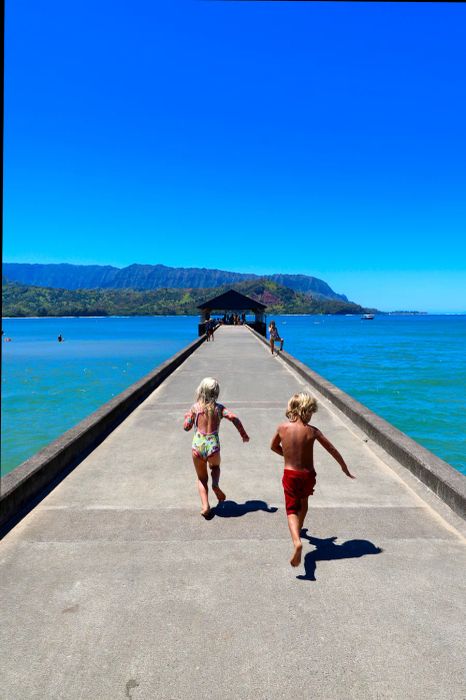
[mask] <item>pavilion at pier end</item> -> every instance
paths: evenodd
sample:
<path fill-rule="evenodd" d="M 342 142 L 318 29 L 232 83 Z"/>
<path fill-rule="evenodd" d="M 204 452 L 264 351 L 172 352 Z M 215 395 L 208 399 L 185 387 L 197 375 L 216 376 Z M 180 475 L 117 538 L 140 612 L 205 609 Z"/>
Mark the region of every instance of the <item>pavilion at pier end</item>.
<path fill-rule="evenodd" d="M 234 290 L 230 290 L 222 294 L 204 302 L 198 306 L 200 313 L 200 319 L 198 328 L 199 336 L 204 335 L 206 328 L 206 323 L 214 313 L 220 322 L 228 323 L 228 319 L 232 317 L 239 317 L 243 323 L 249 326 L 265 337 L 266 335 L 266 318 L 265 311 L 267 306 L 258 301 Z"/>

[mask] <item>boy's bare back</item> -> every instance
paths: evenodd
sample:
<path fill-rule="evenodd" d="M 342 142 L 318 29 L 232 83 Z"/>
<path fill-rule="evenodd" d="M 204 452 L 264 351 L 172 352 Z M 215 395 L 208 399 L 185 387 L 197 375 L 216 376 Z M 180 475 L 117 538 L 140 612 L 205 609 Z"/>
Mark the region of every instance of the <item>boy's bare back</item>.
<path fill-rule="evenodd" d="M 297 470 L 307 470 L 315 474 L 313 455 L 314 443 L 320 432 L 312 426 L 304 423 L 300 420 L 284 423 L 278 426 L 276 436 L 279 440 L 284 458 L 285 468 L 289 468 Z"/>
<path fill-rule="evenodd" d="M 344 459 L 338 451 L 320 430 L 299 419 L 295 421 L 290 421 L 279 425 L 271 444 L 271 449 L 284 457 L 284 463 L 285 469 L 306 470 L 315 474 L 313 455 L 314 444 L 316 440 L 329 452 L 340 465 L 344 473 L 351 478 L 355 478 L 349 471 Z"/>

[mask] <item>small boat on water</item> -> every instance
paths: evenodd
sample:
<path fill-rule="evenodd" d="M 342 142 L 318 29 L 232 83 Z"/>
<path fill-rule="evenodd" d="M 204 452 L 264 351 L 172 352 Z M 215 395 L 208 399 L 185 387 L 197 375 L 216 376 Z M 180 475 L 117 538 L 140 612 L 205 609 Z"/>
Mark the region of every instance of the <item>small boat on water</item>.
<path fill-rule="evenodd" d="M 375 314 L 368 313 L 361 315 L 361 320 L 373 320 L 375 316 Z"/>

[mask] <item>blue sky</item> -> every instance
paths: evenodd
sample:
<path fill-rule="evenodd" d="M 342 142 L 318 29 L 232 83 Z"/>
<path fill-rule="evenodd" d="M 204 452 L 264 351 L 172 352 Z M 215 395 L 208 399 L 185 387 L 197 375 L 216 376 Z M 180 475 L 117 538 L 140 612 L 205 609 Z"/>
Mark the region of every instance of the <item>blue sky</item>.
<path fill-rule="evenodd" d="M 383 308 L 466 311 L 466 5 L 441 3 L 317 3 L 114 0 L 7 0 L 5 57 L 4 260 L 12 262 L 64 262 L 127 265 L 133 262 L 260 272 L 300 272 L 320 277 L 355 301 Z"/>

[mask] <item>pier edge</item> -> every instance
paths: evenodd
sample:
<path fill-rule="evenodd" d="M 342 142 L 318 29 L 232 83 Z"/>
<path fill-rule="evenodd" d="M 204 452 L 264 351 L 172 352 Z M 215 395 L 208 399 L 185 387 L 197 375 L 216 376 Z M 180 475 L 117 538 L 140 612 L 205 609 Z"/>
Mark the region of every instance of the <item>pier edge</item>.
<path fill-rule="evenodd" d="M 58 437 L 0 479 L 0 538 L 13 527 L 82 461 L 94 449 L 206 340 L 205 334 L 156 367 L 150 372 Z"/>
<path fill-rule="evenodd" d="M 365 432 L 369 438 L 383 449 L 422 482 L 456 513 L 466 520 L 466 477 L 446 462 L 361 403 L 356 400 L 307 366 L 285 351 L 281 351 L 280 356 L 282 360 L 324 396 L 355 424 Z M 262 343 L 268 346 L 269 342 L 248 325 L 248 330 Z"/>

